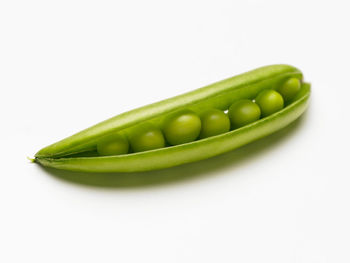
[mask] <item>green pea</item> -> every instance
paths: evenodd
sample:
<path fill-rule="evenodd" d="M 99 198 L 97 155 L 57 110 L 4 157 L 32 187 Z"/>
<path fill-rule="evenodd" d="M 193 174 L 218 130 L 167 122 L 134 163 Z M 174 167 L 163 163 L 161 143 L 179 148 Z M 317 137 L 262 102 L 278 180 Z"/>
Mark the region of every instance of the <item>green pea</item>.
<path fill-rule="evenodd" d="M 191 111 L 186 111 L 173 116 L 168 119 L 165 124 L 163 130 L 167 141 L 172 145 L 176 145 L 186 143 L 193 141 L 197 139 L 200 133 L 201 127 L 201 121 L 198 115 Z"/>
<path fill-rule="evenodd" d="M 280 110 L 284 107 L 284 101 L 282 96 L 277 91 L 273 90 L 262 90 L 258 95 L 255 100 L 255 101 L 259 106 L 261 110 L 262 116 L 263 117 L 269 116 L 270 115 Z"/>
<path fill-rule="evenodd" d="M 282 96 L 286 102 L 291 101 L 296 95 L 300 89 L 301 87 L 301 83 L 299 79 L 295 78 L 289 78 L 288 80 L 284 82 L 282 86 L 277 89 L 277 90 Z"/>
<path fill-rule="evenodd" d="M 228 114 L 230 118 L 231 122 L 233 128 L 238 128 L 244 126 L 257 120 L 260 118 L 261 112 L 259 106 L 255 103 L 250 100 L 246 99 L 242 100 L 240 100 L 232 104 L 229 108 Z"/>
<path fill-rule="evenodd" d="M 97 150 L 98 154 L 102 156 L 117 155 L 124 154 L 128 153 L 129 149 L 129 144 L 127 139 L 123 136 L 119 134 L 114 134 L 104 138 L 100 141 L 97 144 Z"/>
<path fill-rule="evenodd" d="M 129 137 L 131 146 L 134 152 L 139 152 L 151 150 L 165 147 L 165 142 L 164 137 L 162 132 L 159 128 L 155 127 L 152 125 L 145 125 L 141 127 L 140 127 L 132 133 Z"/>
<path fill-rule="evenodd" d="M 229 118 L 224 112 L 217 109 L 210 109 L 201 114 L 201 121 L 202 125 L 201 127 L 200 138 L 205 138 L 213 136 L 227 132 L 230 130 L 230 122 Z"/>

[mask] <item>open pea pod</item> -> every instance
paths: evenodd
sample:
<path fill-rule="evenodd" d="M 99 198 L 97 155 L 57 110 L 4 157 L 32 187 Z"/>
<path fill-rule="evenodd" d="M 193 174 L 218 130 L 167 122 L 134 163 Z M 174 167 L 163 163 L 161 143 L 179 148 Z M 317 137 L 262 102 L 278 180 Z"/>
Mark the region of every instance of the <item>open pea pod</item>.
<path fill-rule="evenodd" d="M 166 168 L 200 160 L 212 157 L 232 150 L 277 131 L 294 121 L 304 112 L 307 107 L 310 94 L 310 84 L 302 83 L 297 95 L 281 110 L 247 125 L 222 134 L 174 146 L 167 146 L 162 148 L 140 152 L 133 152 L 125 154 L 110 156 L 101 156 L 89 155 L 90 151 L 95 151 L 98 141 L 107 136 L 114 133 L 128 134 L 132 130 L 137 130 L 140 124 L 149 123 L 162 129 L 164 119 L 179 111 L 190 110 L 199 114 L 208 109 L 213 108 L 226 111 L 232 103 L 241 99 L 254 99 L 260 91 L 267 89 L 278 89 L 287 79 L 296 78 L 302 82 L 303 75 L 297 68 L 287 65 L 272 65 L 259 68 L 237 76 L 229 78 L 194 91 L 123 113 L 46 147 L 40 150 L 35 156 L 35 161 L 45 166 L 60 169 L 89 172 L 129 172 L 153 170 Z"/>

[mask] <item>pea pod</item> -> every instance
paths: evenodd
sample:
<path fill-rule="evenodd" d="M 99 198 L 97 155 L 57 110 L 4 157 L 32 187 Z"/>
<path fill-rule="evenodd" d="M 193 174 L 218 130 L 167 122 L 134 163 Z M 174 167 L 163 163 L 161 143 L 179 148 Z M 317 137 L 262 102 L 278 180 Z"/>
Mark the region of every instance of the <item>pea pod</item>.
<path fill-rule="evenodd" d="M 222 134 L 177 145 L 141 152 L 110 156 L 91 156 L 83 154 L 95 149 L 98 141 L 114 133 L 128 134 L 130 131 L 137 130 L 140 124 L 147 123 L 157 127 L 162 127 L 164 120 L 175 113 L 186 110 L 199 114 L 211 108 L 223 110 L 227 110 L 233 102 L 242 99 L 253 99 L 264 89 L 277 89 L 290 78 L 302 79 L 302 74 L 297 68 L 287 65 L 272 65 L 259 68 L 237 76 L 229 78 L 194 91 L 123 113 L 80 132 L 40 150 L 35 156 L 35 161 L 45 166 L 74 171 L 95 172 L 131 172 L 161 169 L 209 158 L 232 150 L 253 141 L 268 135 L 286 126 L 295 120 L 304 112 L 307 107 L 310 94 L 310 84 L 302 83 L 299 91 L 294 99 L 290 101 L 286 107 L 271 115 L 244 126 Z"/>

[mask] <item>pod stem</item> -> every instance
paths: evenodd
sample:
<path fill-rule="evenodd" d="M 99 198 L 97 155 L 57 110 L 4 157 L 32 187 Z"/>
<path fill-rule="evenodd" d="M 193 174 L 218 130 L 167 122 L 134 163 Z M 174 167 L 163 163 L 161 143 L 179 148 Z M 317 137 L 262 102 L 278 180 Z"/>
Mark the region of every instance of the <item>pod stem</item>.
<path fill-rule="evenodd" d="M 35 163 L 36 161 L 36 159 L 35 158 L 31 158 L 27 156 L 27 158 L 30 162 Z"/>

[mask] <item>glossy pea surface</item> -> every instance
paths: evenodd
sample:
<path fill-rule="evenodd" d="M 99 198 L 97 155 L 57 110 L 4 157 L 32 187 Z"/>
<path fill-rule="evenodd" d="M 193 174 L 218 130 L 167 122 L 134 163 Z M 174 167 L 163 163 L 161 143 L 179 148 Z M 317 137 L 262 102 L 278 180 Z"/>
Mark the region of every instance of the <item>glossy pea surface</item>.
<path fill-rule="evenodd" d="M 200 138 L 205 138 L 213 136 L 227 132 L 230 130 L 230 121 L 228 116 L 224 112 L 217 109 L 210 109 L 201 114 L 201 121 L 202 125 L 201 129 Z"/>
<path fill-rule="evenodd" d="M 290 78 L 282 84 L 277 90 L 282 96 L 284 100 L 285 101 L 287 102 L 292 100 L 296 95 L 299 91 L 301 87 L 301 83 L 299 79 L 297 78 Z"/>
<path fill-rule="evenodd" d="M 127 139 L 123 136 L 118 134 L 114 134 L 107 137 L 103 139 L 97 143 L 97 151 L 99 155 L 104 156 L 117 155 L 124 154 L 128 153 L 129 149 L 129 144 Z"/>
<path fill-rule="evenodd" d="M 148 126 L 142 127 L 140 129 L 129 136 L 131 147 L 134 152 L 141 152 L 165 147 L 165 142 L 164 137 L 162 132 L 159 128 L 146 125 Z"/>
<path fill-rule="evenodd" d="M 264 90 L 259 93 L 255 100 L 255 101 L 259 106 L 261 110 L 261 114 L 263 118 L 270 115 L 284 108 L 284 101 L 282 96 L 278 92 L 274 90 L 268 89 L 269 90 Z"/>
<path fill-rule="evenodd" d="M 196 140 L 200 134 L 201 128 L 201 121 L 198 115 L 193 112 L 189 111 L 187 112 L 183 112 L 171 117 L 166 122 L 164 126 L 164 133 L 167 141 L 172 145 L 177 145 L 190 142 Z"/>
<path fill-rule="evenodd" d="M 240 100 L 232 104 L 229 109 L 228 114 L 230 118 L 231 122 L 233 128 L 238 128 L 244 126 L 257 120 L 260 118 L 261 112 L 259 106 L 255 103 L 250 100 L 246 99 L 248 100 Z"/>

